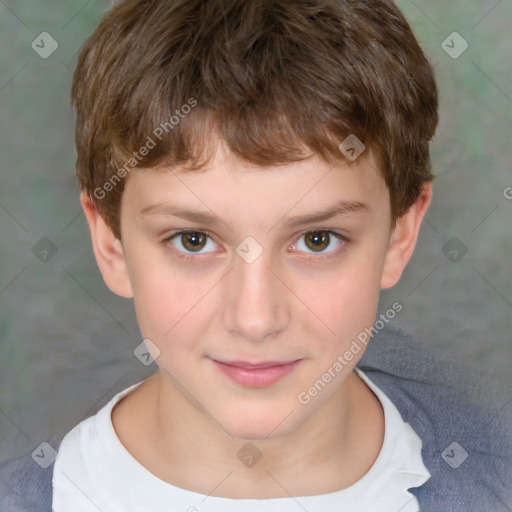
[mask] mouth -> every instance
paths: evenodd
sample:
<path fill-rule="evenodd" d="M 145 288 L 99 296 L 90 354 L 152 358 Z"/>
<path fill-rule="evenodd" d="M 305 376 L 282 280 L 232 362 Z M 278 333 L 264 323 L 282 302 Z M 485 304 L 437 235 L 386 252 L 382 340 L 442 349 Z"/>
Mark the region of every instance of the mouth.
<path fill-rule="evenodd" d="M 267 368 L 277 366 L 282 366 L 290 364 L 298 360 L 289 360 L 287 361 L 270 361 L 258 363 L 251 363 L 243 361 L 216 361 L 218 362 L 241 368 L 250 369 L 254 369 Z"/>
<path fill-rule="evenodd" d="M 214 365 L 221 373 L 242 386 L 258 388 L 271 386 L 290 374 L 300 363 L 303 359 L 283 361 L 268 361 L 256 363 L 251 363 L 243 361 L 233 361 L 225 362 L 211 359 Z"/>

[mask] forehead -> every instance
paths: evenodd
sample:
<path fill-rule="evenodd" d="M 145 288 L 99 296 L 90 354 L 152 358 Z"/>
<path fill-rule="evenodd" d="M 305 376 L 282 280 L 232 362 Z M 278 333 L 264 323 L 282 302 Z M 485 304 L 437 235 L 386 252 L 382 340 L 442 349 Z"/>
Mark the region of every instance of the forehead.
<path fill-rule="evenodd" d="M 172 209 L 191 210 L 205 214 L 197 216 L 197 222 L 217 223 L 221 216 L 233 220 L 254 216 L 261 218 L 275 218 L 286 213 L 290 226 L 303 213 L 317 212 L 327 207 L 336 208 L 346 214 L 367 210 L 384 214 L 389 211 L 389 192 L 371 152 L 353 162 L 341 162 L 333 166 L 315 155 L 305 160 L 289 164 L 260 167 L 241 162 L 222 151 L 217 151 L 209 163 L 199 172 L 191 172 L 178 168 L 137 169 L 130 175 L 123 194 L 122 210 L 128 210 L 139 216 L 143 215 L 172 214 Z"/>

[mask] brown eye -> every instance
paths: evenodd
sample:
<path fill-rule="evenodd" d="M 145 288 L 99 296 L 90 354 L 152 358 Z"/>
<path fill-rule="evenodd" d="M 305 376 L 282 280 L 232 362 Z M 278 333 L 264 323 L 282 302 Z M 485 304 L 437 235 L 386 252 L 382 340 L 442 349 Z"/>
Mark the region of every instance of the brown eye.
<path fill-rule="evenodd" d="M 312 254 L 310 251 L 314 253 L 323 254 L 327 255 L 334 252 L 345 244 L 347 240 L 343 235 L 330 230 L 315 230 L 302 234 L 295 246 L 296 250 L 305 252 L 307 254 Z M 332 250 L 325 250 L 331 246 Z M 304 242 L 300 241 L 304 238 Z"/>
<path fill-rule="evenodd" d="M 330 239 L 329 235 L 327 231 L 318 231 L 314 232 L 310 232 L 305 235 L 306 244 L 308 247 L 316 252 L 320 252 L 324 250 L 329 245 Z"/>
<path fill-rule="evenodd" d="M 199 253 L 207 246 L 209 241 L 214 245 L 214 243 L 208 235 L 200 231 L 183 231 L 176 233 L 166 240 L 171 243 L 178 252 L 187 255 L 193 253 Z M 214 252 L 212 251 L 204 251 L 207 252 Z"/>
<path fill-rule="evenodd" d="M 195 232 L 186 233 L 182 234 L 180 239 L 186 249 L 192 251 L 201 250 L 206 242 L 207 237 L 203 233 Z"/>

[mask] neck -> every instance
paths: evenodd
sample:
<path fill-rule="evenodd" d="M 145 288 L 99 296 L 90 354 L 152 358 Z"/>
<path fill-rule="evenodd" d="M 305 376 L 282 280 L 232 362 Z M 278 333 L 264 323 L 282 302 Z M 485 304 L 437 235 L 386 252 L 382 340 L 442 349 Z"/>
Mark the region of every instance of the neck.
<path fill-rule="evenodd" d="M 156 416 L 159 452 L 168 463 L 160 465 L 166 474 L 171 471 L 173 484 L 203 494 L 236 498 L 265 498 L 321 494 L 348 487 L 362 477 L 372 465 L 381 449 L 384 431 L 383 408 L 375 395 L 355 373 L 351 373 L 333 395 L 322 406 L 291 432 L 275 438 L 255 439 L 242 439 L 233 437 L 199 405 L 178 390 L 168 376 L 160 372 L 157 383 Z M 262 456 L 256 464 L 246 466 L 239 459 L 244 456 Z"/>

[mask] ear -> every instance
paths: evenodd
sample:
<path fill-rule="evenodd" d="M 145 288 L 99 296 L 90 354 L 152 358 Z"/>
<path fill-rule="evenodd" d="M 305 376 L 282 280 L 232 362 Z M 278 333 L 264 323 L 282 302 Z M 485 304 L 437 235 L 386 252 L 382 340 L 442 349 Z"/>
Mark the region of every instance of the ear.
<path fill-rule="evenodd" d="M 111 291 L 125 298 L 131 298 L 133 295 L 122 244 L 115 236 L 111 230 L 97 211 L 92 202 L 85 192 L 80 193 L 80 201 L 89 225 L 94 254 L 99 268 L 106 284 Z"/>
<path fill-rule="evenodd" d="M 396 284 L 399 280 L 405 267 L 410 259 L 414 250 L 422 221 L 430 205 L 432 198 L 432 182 L 423 184 L 421 193 L 416 201 L 403 216 L 397 219 L 395 227 L 391 236 L 389 246 L 386 255 L 380 286 L 383 289 L 390 288 Z"/>

